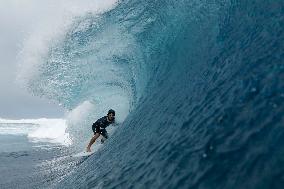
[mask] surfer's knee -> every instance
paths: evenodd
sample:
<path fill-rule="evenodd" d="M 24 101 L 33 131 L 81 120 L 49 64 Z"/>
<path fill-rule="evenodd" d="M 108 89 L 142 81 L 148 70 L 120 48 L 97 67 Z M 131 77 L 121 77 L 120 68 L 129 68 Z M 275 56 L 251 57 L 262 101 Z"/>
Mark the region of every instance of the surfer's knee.
<path fill-rule="evenodd" d="M 100 135 L 100 133 L 95 133 L 93 137 L 95 139 L 97 139 Z"/>

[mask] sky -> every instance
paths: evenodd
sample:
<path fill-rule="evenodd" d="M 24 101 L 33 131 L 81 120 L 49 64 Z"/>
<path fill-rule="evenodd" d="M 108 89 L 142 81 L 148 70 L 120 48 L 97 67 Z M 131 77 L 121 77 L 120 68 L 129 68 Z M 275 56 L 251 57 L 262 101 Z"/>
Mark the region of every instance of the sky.
<path fill-rule="evenodd" d="M 7 51 L 7 49 L 3 49 L 3 45 L 0 38 L 0 118 L 12 119 L 33 118 L 40 118 L 44 117 L 49 118 L 59 118 L 63 117 L 64 113 L 64 109 L 57 104 L 41 98 L 31 95 L 26 89 L 16 82 L 17 70 L 17 64 L 15 60 L 16 55 L 16 51 L 12 53 Z M 11 45 L 16 45 L 15 43 Z"/>
<path fill-rule="evenodd" d="M 64 109 L 54 102 L 49 101 L 32 95 L 18 82 L 16 80 L 19 69 L 19 65 L 21 62 L 17 60 L 17 57 L 25 40 L 26 34 L 33 30 L 34 23 L 39 21 L 37 15 L 39 10 L 35 11 L 33 2 L 29 0 L 18 1 L 14 0 L 0 0 L 0 118 L 12 119 L 33 118 L 40 118 L 44 117 L 49 118 L 60 118 L 64 116 Z"/>

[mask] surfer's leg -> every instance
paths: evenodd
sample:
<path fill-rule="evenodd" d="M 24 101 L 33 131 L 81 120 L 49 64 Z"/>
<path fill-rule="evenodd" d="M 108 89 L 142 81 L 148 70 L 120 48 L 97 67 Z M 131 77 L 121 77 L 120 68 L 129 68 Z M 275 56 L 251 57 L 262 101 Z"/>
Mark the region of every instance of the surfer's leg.
<path fill-rule="evenodd" d="M 88 145 L 86 150 L 87 152 L 91 152 L 91 149 L 90 149 L 92 145 L 100 135 L 100 133 L 95 133 L 95 134 L 90 141 Z"/>
<path fill-rule="evenodd" d="M 102 145 L 107 138 L 108 138 L 108 134 L 106 130 L 104 129 L 105 130 L 101 130 L 101 135 L 104 137 L 101 139 L 101 143 Z"/>

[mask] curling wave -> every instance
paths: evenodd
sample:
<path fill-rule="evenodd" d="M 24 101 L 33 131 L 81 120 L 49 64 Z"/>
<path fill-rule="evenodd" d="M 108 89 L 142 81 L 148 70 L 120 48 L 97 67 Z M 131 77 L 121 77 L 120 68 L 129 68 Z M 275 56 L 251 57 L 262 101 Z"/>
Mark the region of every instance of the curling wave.
<path fill-rule="evenodd" d="M 125 0 L 118 3 L 106 12 L 99 14 L 90 11 L 74 18 L 59 40 L 49 46 L 43 62 L 37 70 L 37 75 L 28 80 L 28 88 L 35 93 L 57 101 L 76 115 L 84 110 L 80 124 L 73 124 L 75 129 L 70 131 L 74 138 L 88 130 L 90 122 L 111 107 L 117 110 L 118 117 L 123 123 L 100 151 L 89 158 L 74 172 L 58 184 L 57 188 L 272 188 L 281 188 L 283 184 L 283 149 L 276 147 L 284 144 L 283 112 L 284 90 L 283 81 L 284 76 L 283 51 L 284 32 L 283 21 L 283 1 L 278 0 L 226 1 L 211 1 L 189 0 L 179 1 Z M 78 132 L 83 126 L 84 132 Z"/>

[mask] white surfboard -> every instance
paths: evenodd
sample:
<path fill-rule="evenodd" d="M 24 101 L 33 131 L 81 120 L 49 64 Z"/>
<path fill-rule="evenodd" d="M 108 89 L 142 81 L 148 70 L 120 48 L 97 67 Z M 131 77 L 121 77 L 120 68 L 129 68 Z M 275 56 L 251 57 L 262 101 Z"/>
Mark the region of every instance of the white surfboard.
<path fill-rule="evenodd" d="M 102 147 L 105 140 L 106 140 L 103 136 L 102 138 L 98 138 L 103 140 L 101 144 L 96 143 L 95 146 L 94 144 L 91 152 L 85 152 L 87 151 L 80 152 L 76 154 L 72 155 L 69 156 L 72 157 L 87 157 L 91 155 L 95 152 L 99 150 L 99 148 L 100 148 Z"/>
<path fill-rule="evenodd" d="M 84 157 L 92 155 L 94 152 L 95 151 L 89 152 L 84 151 L 79 153 L 78 153 L 74 155 L 71 155 L 71 157 Z"/>

